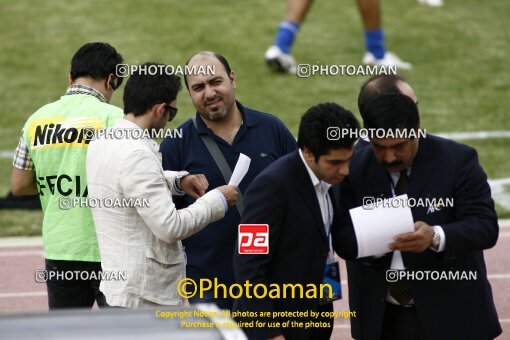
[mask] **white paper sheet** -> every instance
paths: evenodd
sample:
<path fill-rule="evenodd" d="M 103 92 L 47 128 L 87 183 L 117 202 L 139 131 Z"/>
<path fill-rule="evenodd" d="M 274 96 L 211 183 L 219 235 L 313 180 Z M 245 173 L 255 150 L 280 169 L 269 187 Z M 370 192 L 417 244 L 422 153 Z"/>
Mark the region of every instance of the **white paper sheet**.
<path fill-rule="evenodd" d="M 246 155 L 241 153 L 238 160 L 230 180 L 228 184 L 231 185 L 239 185 L 239 184 L 242 180 L 246 174 L 248 172 L 251 161 L 251 159 L 247 156 Z"/>
<path fill-rule="evenodd" d="M 350 209 L 350 213 L 356 236 L 358 247 L 358 257 L 374 256 L 384 254 L 390 251 L 389 244 L 394 242 L 393 237 L 399 234 L 414 231 L 414 223 L 411 210 L 406 204 L 385 204 L 373 207 L 373 209 L 365 209 L 361 207 Z M 402 200 L 407 201 L 407 195 L 403 195 L 391 198 L 388 200 Z"/>

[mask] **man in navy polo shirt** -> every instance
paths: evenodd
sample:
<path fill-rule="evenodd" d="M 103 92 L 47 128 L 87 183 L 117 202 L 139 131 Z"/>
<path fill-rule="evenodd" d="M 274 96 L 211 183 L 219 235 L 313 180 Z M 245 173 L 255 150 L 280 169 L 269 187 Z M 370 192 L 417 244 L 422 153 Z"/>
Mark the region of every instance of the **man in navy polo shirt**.
<path fill-rule="evenodd" d="M 235 99 L 236 82 L 234 73 L 224 57 L 212 52 L 204 51 L 196 54 L 190 58 L 186 64 L 190 70 L 197 70 L 196 74 L 188 74 L 185 78 L 185 83 L 197 112 L 195 116 L 196 127 L 190 118 L 178 128 L 182 130 L 182 138 L 165 138 L 160 148 L 163 158 L 163 168 L 167 170 L 174 169 L 185 170 L 192 174 L 205 174 L 211 188 L 226 184 L 219 168 L 202 140 L 202 136 L 209 136 L 219 148 L 229 166 L 233 170 L 241 152 L 251 158 L 250 169 L 238 187 L 243 194 L 251 182 L 261 171 L 278 158 L 297 149 L 295 138 L 279 119 L 272 115 L 256 111 L 245 107 Z M 232 206 L 223 219 L 210 225 L 198 233 L 183 241 L 187 255 L 187 276 L 197 282 L 202 278 L 213 279 L 217 278 L 219 282 L 228 285 L 234 283 L 233 266 L 233 255 L 237 248 L 235 244 L 240 216 L 237 207 Z M 220 308 L 231 309 L 232 299 L 213 299 L 212 295 L 200 299 L 196 298 L 190 299 L 190 303 L 203 302 L 216 302 Z M 192 197 L 185 195 L 174 200 L 178 209 L 184 208 L 195 202 Z M 214 69 L 213 74 L 199 71 Z"/>

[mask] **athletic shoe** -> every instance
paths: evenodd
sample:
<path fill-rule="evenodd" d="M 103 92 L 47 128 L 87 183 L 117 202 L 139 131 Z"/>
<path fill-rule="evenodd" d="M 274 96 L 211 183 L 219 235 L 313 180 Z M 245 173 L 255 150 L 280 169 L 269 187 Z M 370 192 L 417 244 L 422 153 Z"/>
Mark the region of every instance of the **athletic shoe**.
<path fill-rule="evenodd" d="M 395 65 L 399 69 L 408 70 L 412 68 L 412 64 L 403 61 L 395 54 L 393 52 L 387 51 L 382 59 L 376 59 L 372 53 L 366 52 L 362 60 L 362 63 L 368 65 L 388 66 Z"/>
<path fill-rule="evenodd" d="M 266 50 L 265 56 L 266 62 L 270 68 L 278 72 L 296 74 L 296 63 L 294 58 L 289 54 L 284 53 L 277 45 L 273 45 Z"/>

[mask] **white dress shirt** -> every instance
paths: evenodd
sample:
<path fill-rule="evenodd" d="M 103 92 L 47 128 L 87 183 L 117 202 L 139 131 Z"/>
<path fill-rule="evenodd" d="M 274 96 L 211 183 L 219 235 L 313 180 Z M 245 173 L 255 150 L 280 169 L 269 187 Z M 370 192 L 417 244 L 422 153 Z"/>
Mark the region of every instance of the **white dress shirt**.
<path fill-rule="evenodd" d="M 332 262 L 334 254 L 333 255 L 331 240 L 330 230 L 333 218 L 333 209 L 330 197 L 328 191 L 332 185 L 328 183 L 319 179 L 308 165 L 305 159 L 301 149 L 299 149 L 299 153 L 302 160 L 307 170 L 310 177 L 316 193 L 320 208 L 323 222 L 325 227 L 325 232 L 328 238 L 329 247 L 329 251 L 328 262 Z"/>

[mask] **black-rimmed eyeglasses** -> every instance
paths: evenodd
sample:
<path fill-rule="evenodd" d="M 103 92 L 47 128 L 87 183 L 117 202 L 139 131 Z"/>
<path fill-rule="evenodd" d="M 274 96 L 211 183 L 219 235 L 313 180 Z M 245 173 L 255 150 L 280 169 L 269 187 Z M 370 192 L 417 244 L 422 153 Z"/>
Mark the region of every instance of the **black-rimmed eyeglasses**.
<path fill-rule="evenodd" d="M 165 104 L 165 109 L 170 113 L 168 122 L 169 121 L 171 121 L 175 118 L 176 114 L 177 116 L 178 108 L 174 107 L 169 104 Z"/>

